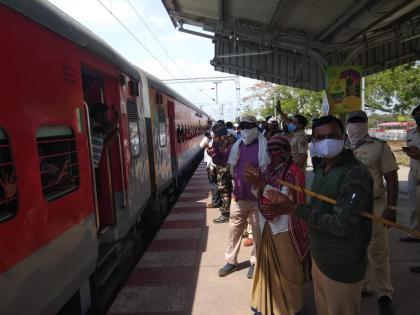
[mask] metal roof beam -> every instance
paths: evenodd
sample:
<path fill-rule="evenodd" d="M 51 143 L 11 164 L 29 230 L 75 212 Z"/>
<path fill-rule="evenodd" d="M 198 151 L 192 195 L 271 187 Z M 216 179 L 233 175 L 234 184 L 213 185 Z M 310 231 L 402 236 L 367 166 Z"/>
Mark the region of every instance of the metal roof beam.
<path fill-rule="evenodd" d="M 184 29 L 182 25 L 181 26 L 178 30 L 181 32 L 185 33 L 202 37 L 206 38 L 211 39 L 213 40 L 215 37 L 211 35 L 195 31 L 186 29 Z"/>
<path fill-rule="evenodd" d="M 357 3 L 349 10 L 344 13 L 340 16 L 330 25 L 319 34 L 318 39 L 319 41 L 323 41 L 325 39 L 342 25 L 347 22 L 347 20 L 354 16 L 356 14 L 368 4 L 371 0 L 365 0 L 358 3 Z"/>
<path fill-rule="evenodd" d="M 325 52 L 333 52 L 337 47 L 333 45 L 312 41 L 307 38 L 288 33 L 278 33 L 279 38 L 275 41 L 268 42 L 262 44 L 271 45 L 275 47 L 280 46 L 284 43 L 292 45 L 298 45 L 309 49 L 313 49 Z M 224 28 L 220 35 L 222 35 L 228 38 L 236 31 L 240 39 L 242 40 L 260 44 L 261 42 L 261 27 L 246 26 L 242 24 L 223 23 Z M 222 29 L 217 25 L 221 24 L 217 21 L 211 19 L 201 18 L 193 15 L 171 11 L 171 14 L 188 24 L 201 26 L 205 29 L 217 32 L 218 29 Z M 194 31 L 186 30 L 181 27 L 179 31 L 213 39 L 207 35 L 200 35 L 203 33 L 198 33 Z M 198 23 L 188 23 L 188 21 L 192 21 L 192 20 Z"/>
<path fill-rule="evenodd" d="M 282 6 L 284 0 L 279 0 L 275 10 L 273 14 L 269 23 L 268 24 L 268 29 L 270 29 L 271 30 L 274 26 L 276 22 L 277 20 L 278 22 L 279 13 L 280 15 L 280 10 Z"/>
<path fill-rule="evenodd" d="M 379 2 L 379 4 L 375 2 L 372 6 L 368 6 L 369 13 L 375 15 L 380 14 L 381 16 L 376 19 L 366 27 L 357 32 L 352 36 L 349 39 L 349 41 L 356 39 L 362 34 L 367 32 L 373 28 L 373 27 L 400 10 L 406 6 L 413 2 L 420 2 L 417 0 L 408 0 L 404 1 L 393 9 L 387 12 L 383 12 L 379 13 L 375 12 L 380 10 L 382 7 Z M 334 37 L 337 37 L 345 31 L 347 31 L 343 29 L 342 29 L 336 34 L 334 34 Z M 358 16 L 354 18 L 355 22 L 353 23 L 358 23 L 356 22 L 364 17 L 362 16 Z M 390 0 L 388 1 L 392 1 L 394 0 Z"/>
<path fill-rule="evenodd" d="M 223 22 L 224 18 L 224 0 L 219 0 L 219 21 L 222 22 Z"/>

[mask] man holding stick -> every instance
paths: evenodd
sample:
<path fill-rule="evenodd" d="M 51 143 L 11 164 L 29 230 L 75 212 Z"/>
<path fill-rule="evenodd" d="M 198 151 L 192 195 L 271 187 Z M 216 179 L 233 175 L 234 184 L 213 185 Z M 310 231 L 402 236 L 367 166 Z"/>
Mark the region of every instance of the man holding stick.
<path fill-rule="evenodd" d="M 374 180 L 373 200 L 373 214 L 395 222 L 396 220 L 396 205 L 399 191 L 398 176 L 397 172 L 398 168 L 395 158 L 390 148 L 385 141 L 370 137 L 368 133 L 368 117 L 364 111 L 355 111 L 348 114 L 347 129 L 351 149 L 358 160 L 362 162 L 369 170 Z M 392 297 L 393 289 L 390 271 L 390 263 L 387 227 L 380 223 L 374 222 L 372 228 L 372 236 L 368 250 L 368 270 L 363 291 L 364 295 L 370 296 L 373 290 L 378 298 L 380 315 L 389 315 L 393 314 L 392 305 Z M 386 188 L 384 185 L 384 178 L 386 183 Z"/>
<path fill-rule="evenodd" d="M 332 116 L 325 116 L 313 121 L 313 144 L 315 154 L 323 159 L 322 163 L 316 168 L 312 189 L 316 193 L 336 200 L 335 206 L 317 198 L 311 198 L 309 205 L 297 205 L 286 196 L 277 191 L 271 190 L 265 194 L 272 204 L 264 205 L 265 210 L 278 214 L 287 214 L 294 213 L 308 222 L 311 253 L 313 259 L 312 272 L 316 302 L 317 314 L 328 315 L 360 315 L 360 306 L 363 281 L 367 268 L 367 250 L 371 236 L 372 221 L 360 216 L 361 211 L 372 212 L 373 202 L 373 180 L 367 168 L 355 158 L 352 152 L 344 149 L 344 129 L 342 121 Z"/>

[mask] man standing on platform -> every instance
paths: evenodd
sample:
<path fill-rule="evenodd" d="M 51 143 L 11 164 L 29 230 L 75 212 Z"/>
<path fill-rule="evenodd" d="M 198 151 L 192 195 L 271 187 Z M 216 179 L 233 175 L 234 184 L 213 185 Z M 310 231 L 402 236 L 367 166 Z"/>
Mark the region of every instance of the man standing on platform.
<path fill-rule="evenodd" d="M 413 109 L 412 116 L 416 122 L 417 127 L 407 132 L 407 147 L 403 147 L 404 152 L 410 157 L 410 169 L 408 181 L 408 195 L 410 210 L 408 226 L 413 229 L 420 230 L 420 105 L 419 105 Z M 400 239 L 401 242 L 420 243 L 420 239 L 409 235 Z M 412 272 L 420 273 L 420 266 L 409 267 Z"/>
<path fill-rule="evenodd" d="M 212 136 L 210 131 L 206 131 L 205 135 L 200 143 L 200 147 L 204 149 L 204 162 L 206 163 L 206 167 L 211 191 L 211 203 L 207 204 L 207 208 L 215 208 L 220 206 L 221 202 L 220 196 L 218 192 L 217 185 L 217 178 L 215 172 L 215 165 L 210 157 L 207 152 L 207 148 L 212 145 L 212 140 L 213 142 Z"/>
<path fill-rule="evenodd" d="M 233 200 L 230 211 L 229 232 L 229 236 L 227 248 L 225 254 L 226 264 L 219 271 L 219 276 L 223 277 L 237 270 L 238 263 L 237 258 L 240 248 L 242 235 L 247 223 L 248 217 L 252 228 L 254 242 L 250 260 L 251 265 L 246 276 L 250 279 L 253 277 L 254 268 L 256 261 L 256 249 L 259 243 L 260 233 L 258 218 L 258 207 L 257 200 L 251 191 L 252 187 L 245 178 L 245 169 L 249 166 L 263 169 L 269 164 L 269 160 L 267 152 L 267 141 L 257 127 L 257 119 L 253 116 L 246 115 L 241 118 L 239 125 L 242 137 L 230 149 L 228 162 L 231 172 L 233 172 L 234 182 Z"/>
<path fill-rule="evenodd" d="M 335 205 L 326 202 L 316 198 L 311 198 L 309 205 L 298 205 L 290 200 L 286 195 L 274 190 L 267 191 L 266 196 L 273 203 L 269 207 L 274 214 L 289 214 L 293 213 L 307 221 L 309 226 L 309 236 L 312 260 L 312 273 L 316 304 L 317 314 L 322 315 L 359 315 L 360 311 L 363 280 L 366 273 L 368 257 L 367 250 L 371 236 L 372 221 L 359 216 L 362 211 L 372 212 L 373 200 L 373 180 L 367 168 L 355 158 L 351 150 L 344 150 L 344 127 L 341 120 L 333 116 L 324 116 L 314 121 L 312 129 L 315 154 L 323 158 L 322 163 L 315 169 L 312 190 L 316 193 L 337 200 Z"/>
<path fill-rule="evenodd" d="M 307 153 L 308 149 L 308 143 L 307 136 L 305 132 L 305 128 L 307 124 L 307 119 L 303 116 L 298 114 L 294 115 L 291 121 L 286 114 L 282 111 L 280 102 L 279 101 L 278 106 L 279 113 L 283 122 L 287 124 L 288 132 L 291 133 L 290 143 L 291 145 L 291 154 L 293 160 L 305 174 L 306 172 Z"/>
<path fill-rule="evenodd" d="M 231 198 L 233 187 L 232 178 L 228 163 L 229 154 L 231 147 L 236 141 L 236 137 L 225 128 L 224 127 L 214 130 L 214 136 L 212 146 L 208 150 L 208 152 L 211 157 L 213 162 L 216 166 L 217 187 L 221 202 L 220 208 L 221 216 L 213 220 L 214 224 L 229 222 L 230 212 Z"/>
<path fill-rule="evenodd" d="M 368 117 L 364 111 L 349 112 L 347 129 L 350 146 L 356 158 L 364 164 L 369 170 L 374 180 L 373 193 L 373 214 L 395 222 L 396 220 L 396 205 L 399 193 L 398 168 L 395 158 L 390 148 L 385 141 L 370 137 L 368 133 Z M 393 314 L 392 305 L 392 297 L 393 289 L 390 271 L 390 263 L 388 239 L 388 231 L 387 227 L 379 223 L 373 223 L 372 228 L 372 236 L 368 250 L 368 271 L 366 277 L 366 282 L 363 291 L 364 295 L 371 295 L 372 288 L 377 295 L 380 312 L 379 315 L 389 315 Z M 384 178 L 386 183 L 386 188 L 384 185 Z"/>

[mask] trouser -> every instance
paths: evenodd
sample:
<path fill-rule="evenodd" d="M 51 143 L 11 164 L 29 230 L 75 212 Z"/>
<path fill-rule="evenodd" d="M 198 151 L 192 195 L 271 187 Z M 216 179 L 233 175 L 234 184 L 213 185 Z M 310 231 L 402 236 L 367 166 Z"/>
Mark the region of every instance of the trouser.
<path fill-rule="evenodd" d="M 368 249 L 368 268 L 365 280 L 365 290 L 370 291 L 372 288 L 376 293 L 378 297 L 387 296 L 392 299 L 393 288 L 391 279 L 388 234 L 388 229 L 382 223 L 373 222 L 372 227 L 372 234 L 370 243 Z M 373 214 L 377 216 L 381 217 L 386 207 L 386 194 L 384 194 L 380 197 L 374 199 L 373 208 Z"/>
<path fill-rule="evenodd" d="M 228 166 L 221 166 L 217 168 L 217 185 L 221 203 L 220 209 L 221 215 L 225 216 L 229 216 L 230 212 L 231 198 L 233 189 L 232 178 L 230 171 Z"/>
<path fill-rule="evenodd" d="M 242 235 L 247 223 L 248 217 L 252 227 L 252 231 L 254 238 L 254 242 L 250 259 L 251 264 L 256 264 L 256 251 L 259 244 L 260 236 L 260 230 L 258 220 L 258 206 L 257 201 L 249 200 L 232 201 L 230 212 L 229 230 L 228 245 L 225 254 L 225 258 L 228 263 L 234 265 L 238 264 L 237 259 L 241 244 Z"/>
<path fill-rule="evenodd" d="M 220 196 L 217 185 L 217 179 L 216 170 L 213 168 L 208 168 L 208 174 L 210 185 L 212 196 L 212 203 L 215 207 L 219 207 L 221 205 L 221 201 Z"/>
<path fill-rule="evenodd" d="M 360 315 L 361 296 L 363 281 L 361 281 L 354 283 L 348 283 L 338 282 L 329 278 L 319 270 L 314 259 L 312 259 L 312 274 L 316 305 L 317 314 L 322 315 Z"/>
<path fill-rule="evenodd" d="M 407 218 L 407 224 L 409 228 L 415 229 L 420 231 L 420 186 L 416 180 L 414 176 L 413 171 L 410 169 L 408 181 L 408 194 L 409 208 L 409 212 Z"/>

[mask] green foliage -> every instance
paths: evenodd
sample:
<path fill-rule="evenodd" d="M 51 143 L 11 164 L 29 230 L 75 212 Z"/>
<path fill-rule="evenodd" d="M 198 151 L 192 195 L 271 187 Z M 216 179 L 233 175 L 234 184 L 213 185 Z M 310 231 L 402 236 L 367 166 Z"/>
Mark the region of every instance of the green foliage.
<path fill-rule="evenodd" d="M 248 104 L 243 107 L 247 106 L 250 107 L 250 103 L 259 103 L 258 114 L 264 117 L 275 114 L 275 104 L 276 100 L 280 100 L 282 109 L 286 113 L 294 114 L 297 113 L 305 115 L 309 118 L 318 117 L 321 112 L 321 106 L 323 98 L 323 92 L 317 92 L 278 85 L 266 82 L 259 82 L 247 89 L 252 93 L 247 97 L 242 100 Z"/>
<path fill-rule="evenodd" d="M 366 101 L 365 105 L 367 110 L 373 111 L 378 110 L 385 112 L 401 114 L 409 114 L 413 108 L 420 103 L 420 65 L 413 62 L 408 64 L 403 65 L 366 77 Z"/>

